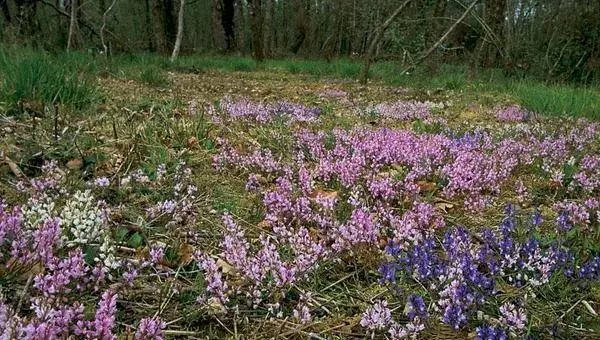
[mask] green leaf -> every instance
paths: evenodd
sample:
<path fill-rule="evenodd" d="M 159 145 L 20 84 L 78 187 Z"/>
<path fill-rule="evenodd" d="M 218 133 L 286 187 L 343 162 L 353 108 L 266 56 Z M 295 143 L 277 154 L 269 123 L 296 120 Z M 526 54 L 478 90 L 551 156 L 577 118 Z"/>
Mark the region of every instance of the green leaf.
<path fill-rule="evenodd" d="M 137 232 L 130 237 L 128 244 L 133 248 L 137 248 L 143 245 L 143 239 L 141 235 Z"/>

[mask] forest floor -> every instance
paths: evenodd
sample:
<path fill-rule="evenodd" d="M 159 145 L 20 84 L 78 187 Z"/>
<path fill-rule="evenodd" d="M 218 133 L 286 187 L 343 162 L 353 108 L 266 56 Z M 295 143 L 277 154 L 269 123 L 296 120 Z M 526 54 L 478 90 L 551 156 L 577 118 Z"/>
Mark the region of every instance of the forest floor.
<path fill-rule="evenodd" d="M 564 116 L 543 116 L 522 108 L 512 96 L 442 87 L 398 87 L 375 81 L 364 87 L 354 81 L 271 69 L 248 72 L 204 70 L 195 73 L 164 71 L 156 84 L 120 77 L 97 78 L 104 103 L 81 112 L 61 107 L 24 105 L 22 114 L 1 116 L 0 211 L 0 267 L 0 307 L 5 307 L 6 319 L 22 325 L 58 324 L 50 313 L 33 315 L 41 305 L 58 310 L 84 305 L 83 319 L 97 321 L 107 292 L 116 293 L 112 332 L 122 339 L 157 338 L 142 329 L 154 323 L 167 338 L 216 339 L 311 338 L 315 339 L 420 337 L 429 339 L 474 338 L 599 338 L 600 329 L 600 124 Z M 27 240 L 21 245 L 34 255 L 40 247 L 41 219 L 47 221 L 51 216 L 60 220 L 61 234 L 48 245 L 53 260 L 9 252 L 15 240 Z M 85 256 L 85 274 L 68 276 L 64 285 L 51 290 L 39 282 L 55 280 L 59 273 L 56 263 L 70 258 L 75 250 Z M 9 214 L 17 214 L 23 231 L 8 229 Z M 87 325 L 91 335 L 100 326 Z M 58 326 L 65 335 L 75 330 Z"/>

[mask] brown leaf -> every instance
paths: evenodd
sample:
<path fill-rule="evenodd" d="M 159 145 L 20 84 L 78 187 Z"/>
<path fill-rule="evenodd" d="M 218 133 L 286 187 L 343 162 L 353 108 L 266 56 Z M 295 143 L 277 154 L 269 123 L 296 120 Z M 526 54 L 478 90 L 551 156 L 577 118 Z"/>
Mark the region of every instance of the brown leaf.
<path fill-rule="evenodd" d="M 446 213 L 448 209 L 450 209 L 454 207 L 454 205 L 449 203 L 444 202 L 440 202 L 435 204 L 436 208 Z"/>
<path fill-rule="evenodd" d="M 81 169 L 83 166 L 83 161 L 79 158 L 75 158 L 77 159 L 73 159 L 67 162 L 66 167 L 72 170 Z"/>
<path fill-rule="evenodd" d="M 199 142 L 198 138 L 194 137 L 190 137 L 187 141 L 187 145 L 190 149 L 191 148 L 198 144 Z"/>
<path fill-rule="evenodd" d="M 185 266 L 186 266 L 192 261 L 193 255 L 193 249 L 189 244 L 185 243 L 181 246 L 180 251 L 180 265 Z"/>
<path fill-rule="evenodd" d="M 6 163 L 9 167 L 11 171 L 17 178 L 21 178 L 25 177 L 23 173 L 15 162 L 14 163 L 11 159 L 4 155 L 4 152 L 0 152 L 0 159 Z"/>
<path fill-rule="evenodd" d="M 437 186 L 436 185 L 434 182 L 427 181 L 423 180 L 419 181 L 418 180 L 417 184 L 423 192 L 430 192 L 435 190 Z"/>

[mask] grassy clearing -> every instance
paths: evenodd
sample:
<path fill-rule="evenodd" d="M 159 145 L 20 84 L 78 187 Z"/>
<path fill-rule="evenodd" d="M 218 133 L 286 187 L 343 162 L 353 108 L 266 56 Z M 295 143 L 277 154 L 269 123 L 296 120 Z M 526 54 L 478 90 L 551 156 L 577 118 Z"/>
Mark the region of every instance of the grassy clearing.
<path fill-rule="evenodd" d="M 79 108 L 101 100 L 94 82 L 93 76 L 104 76 L 129 79 L 155 87 L 164 88 L 171 85 L 165 72 L 190 73 L 198 74 L 211 71 L 228 72 L 281 72 L 293 75 L 307 75 L 317 79 L 328 78 L 355 79 L 360 70 L 360 60 L 340 59 L 328 63 L 323 61 L 296 59 L 270 60 L 260 64 L 247 57 L 183 56 L 173 63 L 162 57 L 148 54 L 117 56 L 109 60 L 86 53 L 68 53 L 50 54 L 18 49 L 2 48 L 0 52 L 0 73 L 3 79 L 0 85 L 0 98 L 8 108 L 15 107 L 22 101 L 58 102 Z M 562 115 L 600 119 L 600 92 L 598 88 L 563 84 L 549 84 L 529 79 L 508 77 L 499 70 L 490 70 L 473 73 L 464 67 L 448 65 L 442 66 L 434 76 L 419 68 L 407 75 L 401 74 L 405 67 L 393 62 L 378 62 L 372 66 L 372 79 L 379 84 L 398 86 L 427 91 L 458 91 L 469 100 L 477 100 L 482 97 L 493 96 L 505 97 L 535 112 L 551 115 Z"/>
<path fill-rule="evenodd" d="M 42 160 L 56 159 L 68 178 L 64 185 L 67 193 L 88 188 L 95 178 L 105 177 L 112 182 L 108 187 L 90 187 L 96 198 L 105 200 L 113 209 L 114 236 L 119 256 L 133 263 L 147 255 L 149 246 L 159 244 L 165 247 L 165 260 L 161 267 L 143 269 L 132 287 L 123 284 L 119 288 L 117 333 L 134 333 L 140 319 L 158 315 L 168 323 L 166 335 L 175 337 L 263 339 L 278 334 L 284 338 L 305 338 L 314 334 L 327 339 L 366 338 L 368 333 L 359 324 L 363 312 L 377 299 L 385 298 L 389 291 L 379 283 L 378 266 L 382 256 L 366 247 L 354 249 L 336 261 L 323 261 L 308 280 L 296 283 L 280 299 L 285 319 L 273 317 L 265 304 L 253 309 L 240 295 L 239 313 L 223 315 L 217 303 L 205 307 L 195 300 L 206 292 L 207 278 L 190 257 L 190 247 L 216 255 L 224 228 L 220 215 L 228 211 L 242 227 L 254 248 L 260 243 L 256 235 L 273 232 L 264 222 L 265 214 L 262 194 L 248 191 L 245 186 L 253 169 L 231 167 L 218 172 L 212 165 L 213 157 L 224 151 L 219 139 L 225 138 L 240 152 L 248 154 L 257 148 L 270 149 L 277 158 L 290 165 L 295 156 L 293 134 L 305 128 L 327 134 L 326 149 L 335 147 L 334 129 L 403 129 L 421 134 L 445 134 L 445 127 L 464 132 L 483 126 L 502 136 L 520 133 L 516 124 L 500 124 L 486 111 L 479 112 L 479 126 L 464 121 L 458 113 L 472 100 L 494 105 L 494 99 L 515 100 L 525 83 L 470 77 L 462 70 L 442 70 L 438 76 L 427 79 L 413 73 L 412 83 L 405 78 L 385 78 L 396 66 L 390 63 L 375 64 L 374 75 L 378 82 L 366 90 L 353 82 L 336 80 L 357 70 L 355 61 L 339 61 L 334 63 L 274 61 L 258 66 L 248 59 L 183 58 L 175 64 L 147 55 L 118 57 L 108 62 L 95 59 L 86 54 L 72 54 L 70 64 L 105 78 L 98 81 L 107 100 L 107 107 L 93 115 L 64 114 L 58 121 L 59 139 L 54 136 L 54 116 L 34 118 L 26 114 L 5 121 L 11 132 L 5 134 L 6 155 L 31 178 L 38 177 Z M 582 290 L 565 281 L 552 281 L 548 289 L 536 291 L 538 297 L 527 304 L 529 322 L 540 329 L 559 321 L 563 338 L 596 338 L 600 334 L 582 300 L 597 309 L 600 299 L 599 290 Z M 271 101 L 283 99 L 318 106 L 324 113 L 315 124 L 291 124 L 281 118 L 265 124 L 248 121 L 214 122 L 201 105 L 227 95 Z M 199 189 L 192 202 L 197 218 L 193 223 L 173 224 L 171 216 L 154 219 L 148 217 L 146 208 L 173 198 L 173 190 L 177 182 L 173 174 L 158 184 L 120 186 L 121 180 L 139 169 L 153 181 L 162 163 L 172 174 L 180 159 L 190 165 L 192 182 Z M 419 120 L 398 122 L 378 116 L 352 114 L 376 103 L 393 101 L 405 94 L 382 85 L 416 87 L 406 96 L 416 96 L 441 87 L 439 97 L 456 99 L 457 108 L 436 109 L 435 114 L 448 119 L 448 125 L 427 125 Z M 423 200 L 440 206 L 449 225 L 462 224 L 474 232 L 483 226 L 498 226 L 502 221 L 504 204 L 517 199 L 512 185 L 506 185 L 498 202 L 479 215 L 465 212 L 460 199 L 438 201 L 438 187 L 429 187 Z M 545 172 L 536 164 L 517 172 L 533 190 L 536 205 L 543 203 L 544 229 L 552 229 L 555 214 L 550 207 L 554 200 L 569 194 L 562 189 L 548 186 Z M 15 177 L 7 163 L 0 163 L 0 195 L 11 203 L 26 204 L 24 196 L 14 189 Z M 348 221 L 353 210 L 345 201 L 349 193 L 337 182 L 315 184 L 326 192 L 344 195 L 335 214 L 339 221 Z M 302 291 L 314 292 L 308 302 L 314 321 L 303 325 L 294 318 L 292 309 L 299 304 Z M 469 336 L 466 331 L 456 332 L 434 320 L 423 338 L 464 338 Z M 517 289 L 501 281 L 501 292 L 494 306 L 522 295 L 526 288 Z M 20 296 L 27 277 L 16 282 L 0 283 L 0 290 L 9 298 Z M 417 292 L 430 300 L 426 289 L 409 283 L 407 278 L 394 287 L 403 292 Z M 265 190 L 277 189 L 276 175 L 264 172 L 259 180 Z M 319 97 L 318 92 L 334 87 L 346 91 L 344 99 Z M 403 314 L 405 302 L 401 296 L 389 299 L 395 317 Z M 405 168 L 392 166 L 378 175 L 402 178 Z M 88 293 L 84 302 L 92 315 L 96 307 L 98 294 Z M 238 278 L 231 268 L 221 263 L 220 268 L 231 282 L 237 283 Z M 393 206 L 404 213 L 408 207 L 406 202 L 394 201 Z M 541 121 L 551 126 L 565 121 L 553 118 Z M 291 258 L 290 249 L 281 247 L 283 260 Z M 19 312 L 30 316 L 29 306 L 26 300 Z M 538 100 L 551 87 L 539 85 Z M 492 317 L 498 314 L 497 307 L 486 310 Z M 436 90 L 425 98 L 438 101 Z M 568 96 L 551 105 L 566 105 Z M 565 86 L 555 90 L 568 92 L 572 88 Z M 125 272 L 124 268 L 115 275 L 116 281 Z M 30 287 L 27 299 L 37 291 Z M 198 100 L 194 110 L 189 100 Z M 56 201 L 60 207 L 68 197 Z M 534 332 L 542 338 L 549 333 Z M 318 228 L 311 228 L 309 233 L 318 233 Z M 252 73 L 229 72 L 237 69 Z M 317 166 L 307 159 L 308 166 Z M 502 132 L 507 127 L 516 129 Z"/>

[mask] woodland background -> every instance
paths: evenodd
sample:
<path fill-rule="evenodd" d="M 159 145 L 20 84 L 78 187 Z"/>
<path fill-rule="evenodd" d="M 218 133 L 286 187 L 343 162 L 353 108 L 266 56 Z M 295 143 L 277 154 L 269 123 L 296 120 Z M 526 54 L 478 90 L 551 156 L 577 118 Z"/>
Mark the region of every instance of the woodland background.
<path fill-rule="evenodd" d="M 595 83 L 600 79 L 600 1 L 592 0 L 457 0 L 423 0 L 403 1 L 381 0 L 146 0 L 0 0 L 0 39 L 7 44 L 25 45 L 50 51 L 72 49 L 93 53 L 126 54 L 151 53 L 171 55 L 177 40 L 178 27 L 181 26 L 180 53 L 184 55 L 203 54 L 252 56 L 256 59 L 293 57 L 311 59 L 360 58 L 378 61 L 393 61 L 409 68 L 422 63 L 429 72 L 436 72 L 440 63 L 462 64 L 473 70 L 485 68 L 499 68 L 509 75 L 527 75 L 541 80 Z"/>

